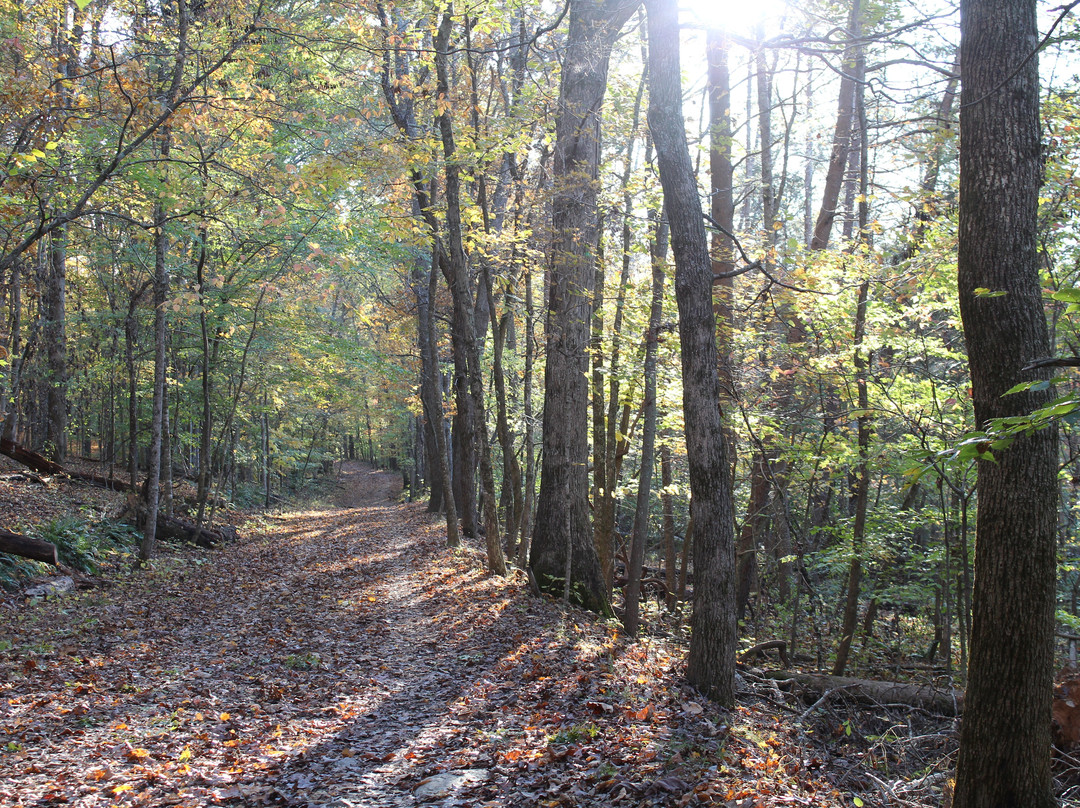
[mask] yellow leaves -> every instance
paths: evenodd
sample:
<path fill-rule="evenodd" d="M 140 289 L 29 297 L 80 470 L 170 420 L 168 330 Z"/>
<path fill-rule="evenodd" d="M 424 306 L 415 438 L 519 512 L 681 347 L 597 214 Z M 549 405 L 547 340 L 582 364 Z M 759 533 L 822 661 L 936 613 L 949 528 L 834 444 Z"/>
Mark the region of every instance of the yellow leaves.
<path fill-rule="evenodd" d="M 181 752 L 177 759 L 179 763 L 185 763 L 193 758 L 193 754 L 189 746 L 185 746 Z"/>

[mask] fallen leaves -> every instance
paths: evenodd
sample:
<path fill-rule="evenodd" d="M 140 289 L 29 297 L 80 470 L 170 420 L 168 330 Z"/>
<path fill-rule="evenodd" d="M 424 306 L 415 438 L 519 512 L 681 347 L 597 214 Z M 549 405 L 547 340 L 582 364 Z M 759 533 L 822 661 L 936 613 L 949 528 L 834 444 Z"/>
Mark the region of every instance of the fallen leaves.
<path fill-rule="evenodd" d="M 797 731 L 766 710 L 744 708 L 733 718 L 703 700 L 680 680 L 682 648 L 669 641 L 628 642 L 611 626 L 554 602 L 530 598 L 523 580 L 489 577 L 477 552 L 446 550 L 441 526 L 418 505 L 394 506 L 387 492 L 401 477 L 348 468 L 341 509 L 282 516 L 263 534 L 216 552 L 186 551 L 154 571 L 117 580 L 115 586 L 13 613 L 0 633 L 0 729 L 12 743 L 0 756 L 0 803 L 7 805 L 332 805 L 412 805 L 422 783 L 472 805 L 541 806 L 852 805 L 850 797 L 803 760 Z"/>

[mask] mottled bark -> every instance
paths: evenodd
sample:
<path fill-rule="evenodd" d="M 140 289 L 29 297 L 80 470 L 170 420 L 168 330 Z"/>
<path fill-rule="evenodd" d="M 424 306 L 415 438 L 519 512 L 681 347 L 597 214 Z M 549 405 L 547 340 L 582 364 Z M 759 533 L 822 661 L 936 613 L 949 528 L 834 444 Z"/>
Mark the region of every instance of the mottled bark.
<path fill-rule="evenodd" d="M 1041 167 L 1037 60 L 1032 55 L 1038 41 L 1035 0 L 961 0 L 961 129 L 958 288 L 970 366 L 976 422 L 983 427 L 993 418 L 1026 414 L 1052 400 L 1053 388 L 1004 396 L 1014 384 L 1050 376 L 1046 370 L 1024 371 L 1026 363 L 1050 353 L 1041 293 L 1037 257 L 1037 206 Z M 1041 808 L 1055 805 L 1050 768 L 1050 720 L 1055 592 L 1055 535 L 1057 504 L 1057 428 L 1051 427 L 1017 439 L 1013 446 L 995 452 L 995 459 L 978 462 L 976 556 L 969 677 L 959 751 L 954 808 Z M 980 297 L 979 287 L 1005 294 Z"/>
<path fill-rule="evenodd" d="M 652 83 L 648 119 L 656 147 L 676 269 L 675 288 L 679 311 L 683 385 L 683 404 L 694 526 L 694 600 L 687 677 L 694 686 L 723 705 L 733 706 L 737 633 L 734 604 L 734 540 L 732 495 L 719 402 L 720 390 L 715 339 L 715 317 L 712 305 L 712 270 L 702 212 L 683 123 L 678 16 L 675 0 L 650 0 L 647 4 Z"/>
<path fill-rule="evenodd" d="M 593 541 L 588 502 L 588 417 L 589 395 L 588 360 L 589 322 L 598 236 L 597 207 L 601 107 L 605 92 L 611 49 L 621 28 L 638 4 L 636 0 L 571 0 L 560 90 L 554 156 L 550 282 L 547 324 L 548 339 L 543 424 L 544 453 L 530 565 L 540 586 L 554 592 L 562 592 L 569 557 L 571 596 L 587 608 L 610 614 L 602 572 Z"/>

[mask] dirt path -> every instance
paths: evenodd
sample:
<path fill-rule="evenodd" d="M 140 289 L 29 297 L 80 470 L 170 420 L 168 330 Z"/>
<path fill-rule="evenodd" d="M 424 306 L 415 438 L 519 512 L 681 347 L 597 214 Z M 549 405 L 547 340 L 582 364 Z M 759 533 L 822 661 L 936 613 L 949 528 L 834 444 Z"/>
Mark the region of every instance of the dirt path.
<path fill-rule="evenodd" d="M 272 521 L 269 536 L 215 554 L 199 566 L 180 565 L 125 584 L 122 601 L 112 593 L 92 593 L 66 604 L 66 616 L 49 603 L 15 616 L 1 648 L 30 650 L 3 655 L 0 726 L 11 742 L 0 760 L 0 804 L 20 806 L 62 802 L 74 805 L 106 805 L 121 797 L 141 804 L 279 803 L 370 806 L 411 805 L 431 749 L 446 757 L 445 737 L 456 733 L 441 722 L 454 702 L 465 697 L 487 636 L 468 652 L 464 643 L 497 620 L 506 603 L 505 582 L 488 582 L 473 559 L 447 555 L 437 523 L 419 505 L 399 506 L 400 476 L 353 464 L 343 468 L 337 510 L 291 514 Z M 440 578 L 463 572 L 467 577 L 457 593 L 447 599 L 439 593 Z M 66 640 L 34 643 L 32 634 L 67 623 L 58 633 Z"/>
<path fill-rule="evenodd" d="M 681 660 L 653 640 L 629 645 L 611 628 L 581 613 L 526 595 L 522 579 L 487 577 L 479 551 L 448 552 L 444 528 L 418 504 L 397 504 L 400 477 L 354 464 L 343 468 L 337 508 L 268 518 L 262 533 L 216 552 L 191 551 L 73 598 L 0 612 L 0 806 L 289 805 L 328 808 L 396 808 L 420 805 L 501 806 L 689 805 L 756 793 L 740 784 L 769 770 L 762 761 L 776 754 L 760 740 L 761 725 L 745 744 L 730 734 L 727 719 L 681 684 Z M 800 777 L 781 804 L 832 806 L 813 777 Z M 774 738 L 793 731 L 770 717 L 764 725 Z"/>

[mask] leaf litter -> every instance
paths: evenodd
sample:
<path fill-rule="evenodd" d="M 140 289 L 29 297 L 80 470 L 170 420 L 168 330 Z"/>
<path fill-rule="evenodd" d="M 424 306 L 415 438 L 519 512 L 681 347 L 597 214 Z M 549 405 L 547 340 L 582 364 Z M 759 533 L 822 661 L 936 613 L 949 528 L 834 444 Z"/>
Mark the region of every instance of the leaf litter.
<path fill-rule="evenodd" d="M 397 808 L 401 806 L 771 806 L 930 805 L 874 764 L 835 754 L 792 716 L 778 691 L 753 698 L 757 685 L 748 671 L 739 708 L 726 714 L 687 686 L 681 677 L 685 650 L 673 636 L 628 640 L 615 625 L 560 603 L 531 597 L 521 573 L 503 579 L 486 574 L 479 550 L 447 550 L 444 526 L 420 504 L 397 504 L 400 476 L 346 463 L 335 507 L 268 518 L 257 535 L 209 554 L 195 549 L 173 550 L 149 571 L 112 576 L 108 586 L 32 606 L 6 604 L 0 634 L 0 804 L 14 806 L 323 806 L 337 808 Z"/>

